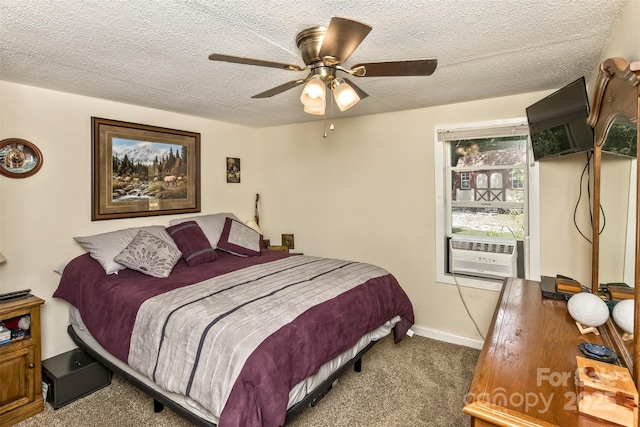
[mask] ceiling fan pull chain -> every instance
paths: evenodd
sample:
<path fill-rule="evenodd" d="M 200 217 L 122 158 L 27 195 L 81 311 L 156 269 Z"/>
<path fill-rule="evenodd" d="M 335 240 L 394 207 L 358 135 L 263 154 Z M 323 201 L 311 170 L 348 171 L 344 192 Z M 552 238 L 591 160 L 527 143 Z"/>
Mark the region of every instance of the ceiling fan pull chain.
<path fill-rule="evenodd" d="M 323 117 L 323 135 L 322 133 L 323 138 L 327 138 L 326 125 L 326 111 Z"/>
<path fill-rule="evenodd" d="M 334 131 L 335 129 L 334 122 L 333 124 L 334 112 L 333 106 L 334 104 L 333 97 L 329 97 L 330 107 L 331 114 L 331 118 L 330 131 Z"/>

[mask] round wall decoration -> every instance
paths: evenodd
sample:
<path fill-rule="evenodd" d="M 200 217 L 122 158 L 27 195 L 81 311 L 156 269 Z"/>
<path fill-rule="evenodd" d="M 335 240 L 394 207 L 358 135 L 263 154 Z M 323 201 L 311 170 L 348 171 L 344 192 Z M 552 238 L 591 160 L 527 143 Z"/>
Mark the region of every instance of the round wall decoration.
<path fill-rule="evenodd" d="M 14 138 L 10 138 L 0 141 L 0 174 L 13 178 L 23 178 L 31 176 L 38 172 L 42 165 L 43 161 L 43 157 L 41 151 L 32 143 L 22 139 Z"/>

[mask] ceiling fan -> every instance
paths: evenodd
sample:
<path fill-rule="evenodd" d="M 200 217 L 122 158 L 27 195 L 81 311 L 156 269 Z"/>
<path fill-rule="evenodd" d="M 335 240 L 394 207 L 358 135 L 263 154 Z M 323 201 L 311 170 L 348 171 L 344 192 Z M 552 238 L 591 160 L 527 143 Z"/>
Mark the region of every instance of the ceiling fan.
<path fill-rule="evenodd" d="M 348 69 L 342 66 L 371 31 L 372 27 L 364 23 L 341 17 L 333 17 L 327 27 L 312 27 L 299 32 L 296 37 L 296 43 L 306 66 L 303 66 L 216 53 L 209 55 L 210 60 L 283 69 L 297 72 L 311 70 L 305 78 L 293 80 L 253 96 L 251 98 L 268 98 L 306 83 L 301 96 L 301 100 L 307 113 L 321 115 L 325 114 L 326 98 L 326 88 L 330 89 L 340 110 L 344 111 L 369 95 L 347 78 L 338 77 L 337 72 L 342 72 L 354 77 L 415 76 L 430 76 L 437 68 L 437 59 L 359 63 Z"/>

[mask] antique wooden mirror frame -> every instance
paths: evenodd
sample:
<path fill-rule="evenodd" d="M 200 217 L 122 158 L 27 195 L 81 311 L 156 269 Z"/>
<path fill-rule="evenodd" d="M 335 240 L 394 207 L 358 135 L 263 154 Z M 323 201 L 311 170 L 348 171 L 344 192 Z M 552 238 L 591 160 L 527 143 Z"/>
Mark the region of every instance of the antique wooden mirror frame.
<path fill-rule="evenodd" d="M 637 126 L 640 113 L 640 62 L 630 63 L 622 58 L 609 58 L 601 64 L 596 83 L 591 113 L 587 121 L 594 130 L 594 176 L 592 252 L 592 292 L 597 294 L 599 285 L 600 213 L 600 187 L 602 156 L 602 147 L 605 142 L 608 132 L 617 117 L 621 116 Z M 605 340 L 609 340 L 614 349 L 620 356 L 622 363 L 631 370 L 634 381 L 638 387 L 640 362 L 636 361 L 640 351 L 640 306 L 637 302 L 640 295 L 640 204 L 636 196 L 635 276 L 634 280 L 635 292 L 634 341 L 623 341 L 622 332 L 611 319 L 600 328 Z M 638 168 L 637 183 L 640 184 L 640 168 Z M 640 129 L 638 129 L 638 140 L 640 140 Z"/>

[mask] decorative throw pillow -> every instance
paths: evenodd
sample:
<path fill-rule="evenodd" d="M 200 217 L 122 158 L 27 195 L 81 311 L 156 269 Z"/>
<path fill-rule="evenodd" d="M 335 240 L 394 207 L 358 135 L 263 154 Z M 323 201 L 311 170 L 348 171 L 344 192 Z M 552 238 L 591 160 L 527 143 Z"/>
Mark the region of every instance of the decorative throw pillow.
<path fill-rule="evenodd" d="M 144 230 L 140 230 L 133 239 L 113 260 L 129 268 L 154 277 L 164 278 L 168 277 L 175 265 L 183 254 L 174 246 L 168 242 Z"/>
<path fill-rule="evenodd" d="M 240 222 L 231 218 L 227 218 L 218 244 L 218 248 L 235 255 L 244 256 L 255 256 L 260 255 L 260 251 L 262 246 L 262 235 L 256 231 Z"/>
<path fill-rule="evenodd" d="M 217 248 L 217 244 L 221 235 L 227 218 L 231 218 L 240 221 L 233 213 L 218 213 L 216 214 L 203 215 L 185 218 L 173 219 L 169 221 L 170 225 L 175 225 L 189 221 L 196 221 L 209 241 L 211 246 L 215 249 Z"/>
<path fill-rule="evenodd" d="M 215 250 L 211 245 L 209 241 L 200 227 L 195 221 L 188 221 L 166 228 L 166 230 L 176 244 L 187 264 L 191 267 L 207 262 L 215 261 L 218 256 Z"/>

